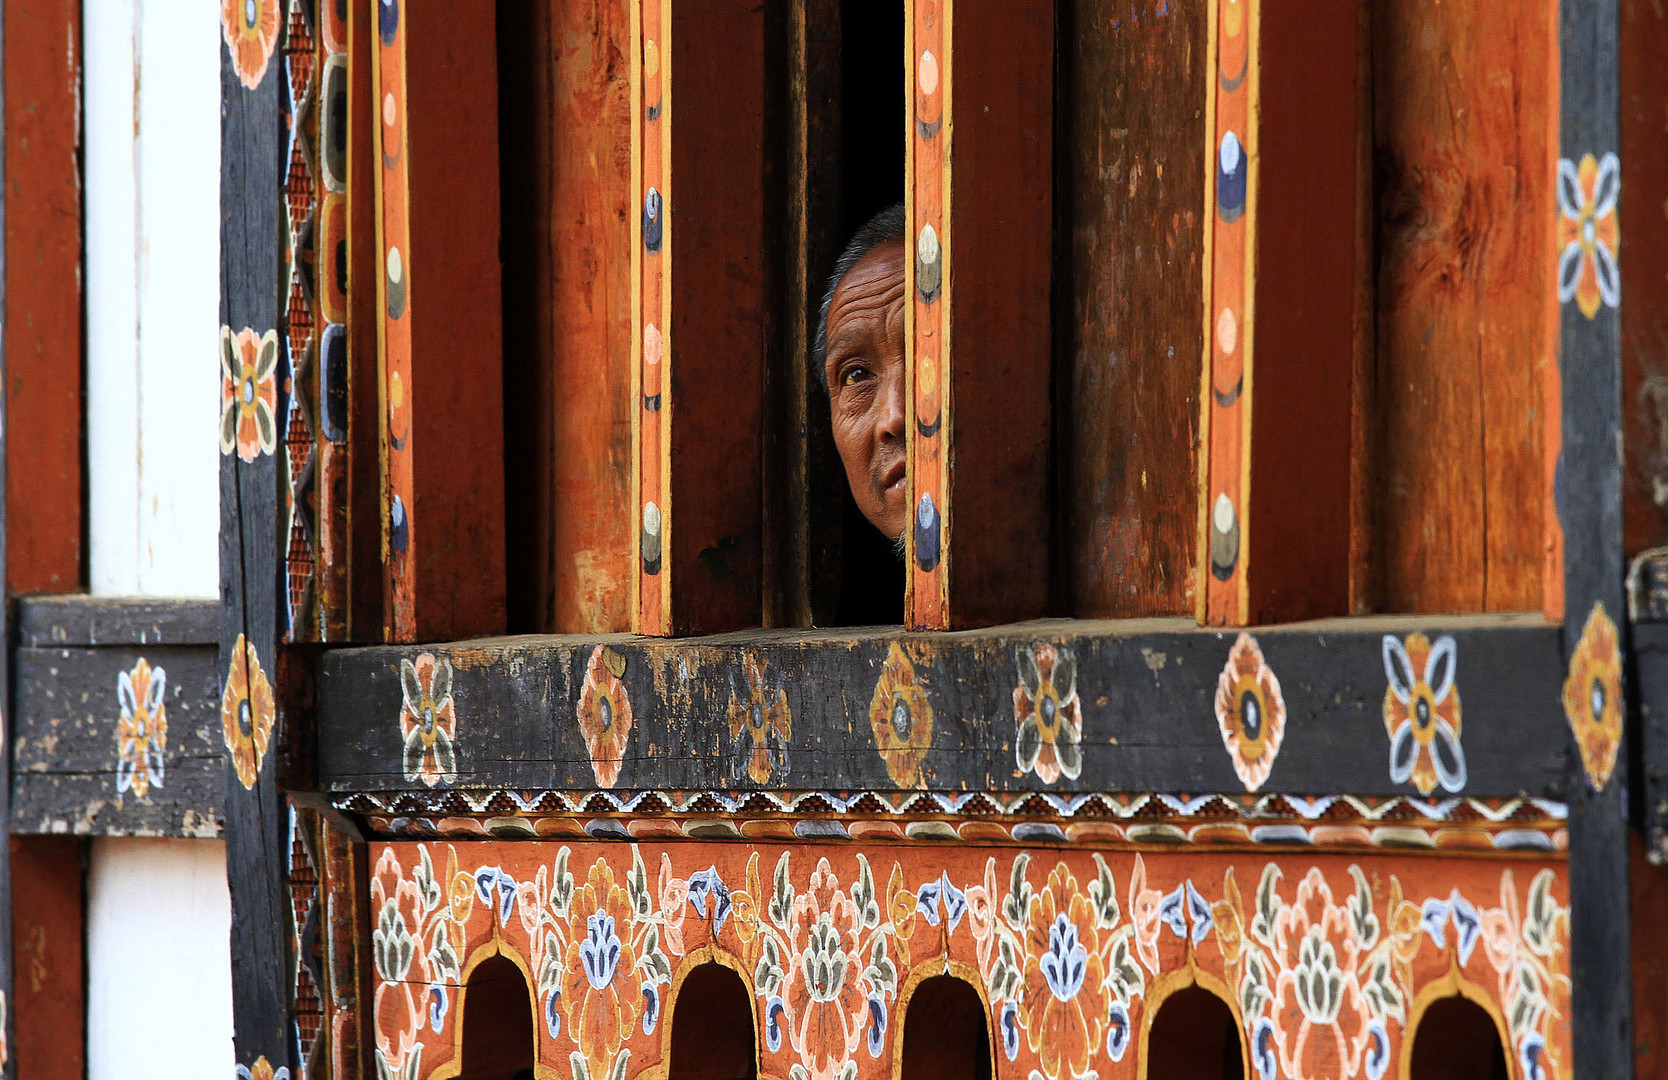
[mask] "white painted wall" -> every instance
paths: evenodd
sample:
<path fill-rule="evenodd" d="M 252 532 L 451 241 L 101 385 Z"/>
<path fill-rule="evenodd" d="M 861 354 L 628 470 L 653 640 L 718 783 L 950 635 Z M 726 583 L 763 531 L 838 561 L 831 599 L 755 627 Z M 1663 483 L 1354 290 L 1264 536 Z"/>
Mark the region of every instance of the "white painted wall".
<path fill-rule="evenodd" d="M 217 0 L 83 0 L 89 568 L 91 590 L 97 594 L 214 597 L 218 592 L 218 202 L 221 33 Z M 233 1072 L 228 896 L 223 842 L 198 840 L 102 839 L 94 842 L 87 886 L 88 1080 L 226 1080 Z"/>
<path fill-rule="evenodd" d="M 87 1080 L 228 1080 L 234 1073 L 229 945 L 230 917 L 223 841 L 135 838 L 95 839 L 88 872 L 87 920 Z"/>
<path fill-rule="evenodd" d="M 221 33 L 216 0 L 84 0 L 84 53 L 89 561 L 91 589 L 97 594 L 212 597 L 218 594 L 217 430 L 219 105 Z"/>

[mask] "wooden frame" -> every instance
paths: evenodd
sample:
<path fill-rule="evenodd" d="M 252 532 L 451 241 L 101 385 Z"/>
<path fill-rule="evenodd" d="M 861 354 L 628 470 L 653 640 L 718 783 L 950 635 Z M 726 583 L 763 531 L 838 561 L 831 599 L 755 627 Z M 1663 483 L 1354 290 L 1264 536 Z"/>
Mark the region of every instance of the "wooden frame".
<path fill-rule="evenodd" d="M 912 104 L 905 199 L 912 258 L 906 258 L 906 434 L 911 522 L 906 531 L 905 624 L 913 629 L 953 629 L 1039 616 L 1046 611 L 1049 581 L 1047 479 L 1050 433 L 1049 399 L 1054 16 L 1052 3 L 986 3 L 979 0 L 909 0 L 906 60 Z M 953 527 L 958 513 L 982 527 L 958 538 Z"/>

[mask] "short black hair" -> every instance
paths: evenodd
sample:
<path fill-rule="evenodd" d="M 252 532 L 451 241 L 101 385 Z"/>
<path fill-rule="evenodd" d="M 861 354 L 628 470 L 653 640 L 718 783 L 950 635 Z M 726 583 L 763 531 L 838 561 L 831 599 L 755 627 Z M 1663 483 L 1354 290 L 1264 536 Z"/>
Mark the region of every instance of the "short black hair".
<path fill-rule="evenodd" d="M 907 230 L 905 204 L 901 201 L 882 210 L 860 227 L 848 242 L 836 261 L 821 303 L 811 359 L 813 379 L 827 392 L 826 360 L 828 319 L 833 297 L 844 278 L 855 265 L 876 248 L 890 242 L 905 243 Z"/>

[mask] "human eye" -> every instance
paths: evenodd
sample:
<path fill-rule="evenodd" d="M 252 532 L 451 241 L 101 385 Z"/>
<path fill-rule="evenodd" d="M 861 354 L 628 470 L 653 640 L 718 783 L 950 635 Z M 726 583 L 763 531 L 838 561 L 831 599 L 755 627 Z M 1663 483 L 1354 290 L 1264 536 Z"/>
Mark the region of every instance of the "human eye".
<path fill-rule="evenodd" d="M 860 359 L 854 359 L 842 364 L 839 370 L 839 385 L 843 387 L 852 387 L 875 378 L 874 370 L 868 362 Z"/>

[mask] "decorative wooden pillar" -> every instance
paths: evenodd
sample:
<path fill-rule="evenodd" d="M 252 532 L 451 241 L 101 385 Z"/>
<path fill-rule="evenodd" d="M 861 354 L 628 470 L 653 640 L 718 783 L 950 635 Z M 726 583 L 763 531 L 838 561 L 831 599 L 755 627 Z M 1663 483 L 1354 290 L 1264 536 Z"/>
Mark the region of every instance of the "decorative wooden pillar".
<path fill-rule="evenodd" d="M 633 426 L 636 450 L 636 631 L 656 635 L 714 632 L 759 625 L 762 620 L 762 448 L 764 377 L 773 328 L 766 246 L 774 209 L 767 184 L 766 47 L 773 6 L 718 0 L 695 4 L 640 0 L 633 4 L 633 153 L 637 198 L 634 213 Z"/>
<path fill-rule="evenodd" d="M 1050 327 L 1054 14 L 1052 4 L 987 0 L 911 0 L 906 50 L 910 110 L 906 198 L 911 259 L 906 259 L 906 332 L 910 366 L 906 413 L 911 522 L 906 531 L 906 625 L 916 629 L 951 629 L 1038 617 L 1046 612 L 1049 567 Z M 963 535 L 956 532 L 958 514 L 971 526 Z"/>
<path fill-rule="evenodd" d="M 284 444 L 280 434 L 294 368 L 280 300 L 288 294 L 292 252 L 284 183 L 299 115 L 290 102 L 294 86 L 285 50 L 310 48 L 312 31 L 299 5 L 264 3 L 223 8 L 221 190 L 221 333 L 222 419 L 220 468 L 221 716 L 227 758 L 225 805 L 228 879 L 231 895 L 235 1057 L 240 1076 L 295 1069 L 287 1017 L 284 872 L 289 826 L 277 775 L 279 750 L 285 741 L 285 713 L 279 709 L 279 644 L 285 622 L 284 516 Z"/>
<path fill-rule="evenodd" d="M 1570 729 L 1568 783 L 1574 1046 L 1573 1074 L 1578 1078 L 1627 1077 L 1633 1070 L 1628 812 L 1629 746 L 1624 669 L 1628 633 L 1622 533 L 1620 275 L 1618 265 L 1619 138 L 1618 13 L 1616 0 L 1591 0 L 1560 5 L 1559 54 L 1561 123 L 1556 177 L 1558 256 L 1560 446 L 1557 470 L 1558 516 L 1562 527 L 1564 636 L 1568 667 L 1562 701 Z"/>
<path fill-rule="evenodd" d="M 1357 209 L 1362 86 L 1359 7 L 1353 3 L 1312 4 L 1301 0 L 1213 0 L 1211 14 L 1214 93 L 1206 123 L 1212 134 L 1207 179 L 1206 346 L 1201 428 L 1198 620 L 1208 624 L 1241 625 L 1345 614 L 1348 602 L 1351 453 L 1351 389 L 1359 274 L 1366 272 L 1358 242 Z"/>

